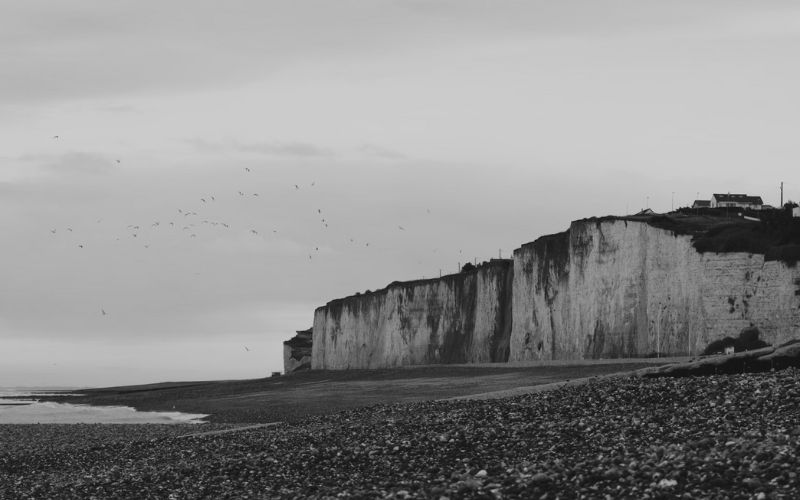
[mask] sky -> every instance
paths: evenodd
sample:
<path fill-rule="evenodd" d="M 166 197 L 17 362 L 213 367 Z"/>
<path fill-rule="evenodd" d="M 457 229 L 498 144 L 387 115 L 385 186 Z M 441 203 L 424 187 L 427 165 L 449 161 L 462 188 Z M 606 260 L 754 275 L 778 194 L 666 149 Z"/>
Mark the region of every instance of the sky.
<path fill-rule="evenodd" d="M 432 0 L 172 2 L 0 0 L 0 386 L 104 386 L 178 380 L 257 378 L 282 370 L 282 342 L 312 325 L 314 309 L 335 298 L 405 280 L 455 272 L 463 262 L 510 255 L 514 248 L 586 217 L 632 213 L 646 207 L 662 212 L 727 191 L 757 195 L 778 206 L 780 181 L 785 183 L 785 199 L 800 200 L 800 64 L 800 5 L 791 1 L 520 1 Z"/>

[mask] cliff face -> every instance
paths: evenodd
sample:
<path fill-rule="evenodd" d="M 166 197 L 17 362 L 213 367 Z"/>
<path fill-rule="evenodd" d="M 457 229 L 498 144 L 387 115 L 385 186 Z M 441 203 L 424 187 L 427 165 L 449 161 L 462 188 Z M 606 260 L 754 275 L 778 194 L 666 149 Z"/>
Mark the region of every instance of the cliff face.
<path fill-rule="evenodd" d="M 294 372 L 311 368 L 312 344 L 312 329 L 297 331 L 295 337 L 289 340 L 284 342 L 284 373 L 289 374 Z"/>
<path fill-rule="evenodd" d="M 312 369 L 341 369 L 374 368 L 421 364 L 507 361 L 509 356 L 511 291 L 511 260 L 498 260 L 479 266 L 477 270 L 433 279 L 391 284 L 383 290 L 332 301 L 315 311 L 313 332 Z"/>
<path fill-rule="evenodd" d="M 728 336 L 736 336 L 744 327 L 755 326 L 761 331 L 761 338 L 772 345 L 800 336 L 800 266 L 791 267 L 780 261 L 765 261 L 763 255 L 743 253 L 699 253 L 693 248 L 690 236 L 680 236 L 643 222 L 620 220 L 586 220 L 573 223 L 567 232 L 541 238 L 514 251 L 512 332 L 510 346 L 510 360 L 573 359 L 645 356 L 652 354 L 699 354 L 710 342 Z"/>

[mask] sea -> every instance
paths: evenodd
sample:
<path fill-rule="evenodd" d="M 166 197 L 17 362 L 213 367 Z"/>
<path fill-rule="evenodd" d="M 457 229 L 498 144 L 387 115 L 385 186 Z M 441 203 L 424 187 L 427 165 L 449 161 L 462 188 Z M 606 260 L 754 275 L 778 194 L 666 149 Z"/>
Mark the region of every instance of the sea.
<path fill-rule="evenodd" d="M 203 423 L 200 419 L 209 415 L 177 412 L 138 411 L 133 408 L 124 406 L 99 406 L 41 401 L 36 398 L 51 395 L 63 395 L 65 391 L 81 390 L 77 388 L 55 388 L 39 387 L 35 388 L 15 387 L 0 387 L 0 424 L 66 424 L 89 423 L 124 424 L 194 424 Z"/>

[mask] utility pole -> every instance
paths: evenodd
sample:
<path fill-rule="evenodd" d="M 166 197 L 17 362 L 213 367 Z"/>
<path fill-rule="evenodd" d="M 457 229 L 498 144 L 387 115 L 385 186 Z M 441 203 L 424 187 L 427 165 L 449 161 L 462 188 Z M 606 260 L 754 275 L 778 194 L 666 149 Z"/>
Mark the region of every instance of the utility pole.
<path fill-rule="evenodd" d="M 502 249 L 499 249 L 498 254 L 498 258 L 501 259 L 502 259 Z"/>
<path fill-rule="evenodd" d="M 672 205 L 671 211 L 674 211 L 674 196 L 675 192 L 672 192 L 672 200 L 671 207 Z"/>
<path fill-rule="evenodd" d="M 784 203 L 784 199 L 783 192 L 784 194 L 783 185 L 783 181 L 781 181 L 780 188 L 781 193 L 780 204 L 780 208 L 783 208 Z"/>

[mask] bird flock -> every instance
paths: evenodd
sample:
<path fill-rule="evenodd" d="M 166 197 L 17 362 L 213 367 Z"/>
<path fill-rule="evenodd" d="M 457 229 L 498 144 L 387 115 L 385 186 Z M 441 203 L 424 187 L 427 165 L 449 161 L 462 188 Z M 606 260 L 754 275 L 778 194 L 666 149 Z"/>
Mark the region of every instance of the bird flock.
<path fill-rule="evenodd" d="M 259 227 L 259 223 L 245 220 L 229 220 L 219 214 L 232 212 L 221 208 L 221 204 L 229 204 L 239 199 L 241 203 L 260 198 L 260 193 L 256 190 L 252 189 L 256 181 L 257 167 L 242 167 L 237 182 L 242 183 L 239 188 L 226 193 L 221 186 L 219 192 L 198 192 L 195 204 L 186 203 L 176 207 L 172 213 L 165 213 L 154 220 L 142 220 L 126 224 L 123 231 L 114 231 L 112 238 L 118 242 L 128 241 L 144 250 L 159 246 L 164 242 L 163 238 L 157 238 L 155 234 L 170 234 L 169 238 L 184 238 L 188 241 L 195 241 L 209 234 L 209 231 L 232 231 L 247 234 L 253 238 L 263 238 L 265 234 L 278 235 L 279 227 L 266 228 Z M 80 252 L 103 240 L 93 237 L 103 232 L 91 229 L 84 225 L 73 225 L 47 228 L 52 238 L 64 238 L 68 235 L 67 241 Z M 326 210 L 318 206 L 312 208 L 320 230 L 328 230 L 332 223 Z M 344 241 L 346 245 L 367 248 L 374 248 L 367 239 L 358 238 L 354 235 L 346 235 Z M 293 183 L 287 186 L 287 190 L 298 192 L 314 188 L 318 185 L 314 179 L 307 183 Z M 310 244 L 307 253 L 307 261 L 312 262 L 325 245 L 317 242 Z M 104 225 L 104 230 L 108 228 L 107 216 L 92 219 L 97 226 Z M 407 227 L 397 224 L 396 231 L 407 232 Z M 113 159 L 114 165 L 122 165 L 122 159 Z M 105 308 L 101 308 L 102 317 L 109 315 Z M 53 140 L 63 140 L 61 135 L 53 135 Z M 429 216 L 432 211 L 428 208 L 426 212 Z"/>
<path fill-rule="evenodd" d="M 144 242 L 145 228 L 151 231 L 160 230 L 166 227 L 170 229 L 177 229 L 189 239 L 201 237 L 200 229 L 205 226 L 212 228 L 227 230 L 235 229 L 235 224 L 213 217 L 213 206 L 217 204 L 218 199 L 216 194 L 205 193 L 197 196 L 198 205 L 190 208 L 184 207 L 177 207 L 174 214 L 166 216 L 164 222 L 158 220 L 128 224 L 125 228 L 127 234 L 123 236 L 116 236 L 116 241 L 120 241 L 125 237 L 139 241 L 142 248 L 148 249 L 152 246 L 152 241 Z M 316 208 L 316 214 L 318 218 L 320 228 L 325 229 L 329 228 L 331 221 L 323 213 L 322 208 Z M 245 189 L 237 189 L 236 194 L 240 198 L 257 198 L 261 195 L 256 191 L 249 191 Z M 74 245 L 79 249 L 85 249 L 88 245 L 86 239 L 73 234 Z M 59 230 L 74 233 L 73 227 L 50 227 L 50 232 L 54 237 L 59 235 Z M 258 227 L 246 227 L 247 232 L 253 236 L 259 236 L 264 232 Z M 320 251 L 320 244 L 315 244 L 309 250 L 308 259 L 313 260 L 314 254 Z M 254 169 L 250 167 L 243 167 L 244 176 L 254 174 Z M 300 191 L 305 187 L 299 183 L 293 183 L 294 191 Z M 351 244 L 359 244 L 356 238 L 350 236 L 345 240 Z M 310 188 L 316 187 L 316 181 L 312 180 L 305 188 Z M 371 242 L 364 240 L 360 242 L 365 248 L 369 247 Z M 397 230 L 406 232 L 406 228 L 401 225 L 397 225 Z M 278 228 L 271 228 L 271 234 L 279 234 Z M 61 140 L 61 135 L 53 135 L 52 140 Z M 119 158 L 113 161 L 118 165 L 122 163 Z M 100 217 L 95 223 L 99 224 L 104 220 Z M 426 214 L 431 214 L 431 209 L 426 209 Z M 247 179 L 243 179 L 243 183 L 247 183 Z"/>

